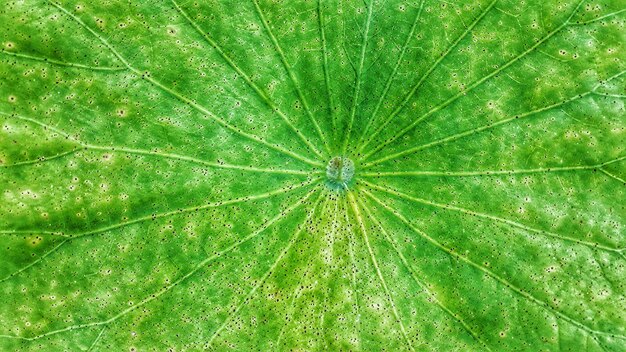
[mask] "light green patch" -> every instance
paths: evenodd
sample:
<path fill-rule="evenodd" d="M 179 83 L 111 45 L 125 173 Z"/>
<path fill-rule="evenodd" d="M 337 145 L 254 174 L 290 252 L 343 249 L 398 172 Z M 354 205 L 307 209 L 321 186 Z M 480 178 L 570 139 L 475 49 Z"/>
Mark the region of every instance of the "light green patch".
<path fill-rule="evenodd" d="M 0 14 L 0 351 L 9 351 L 541 351 L 623 352 L 626 342 L 626 3 L 614 0 L 452 0 L 183 1 L 177 0 L 121 1 L 33 0 L 4 2 Z"/>

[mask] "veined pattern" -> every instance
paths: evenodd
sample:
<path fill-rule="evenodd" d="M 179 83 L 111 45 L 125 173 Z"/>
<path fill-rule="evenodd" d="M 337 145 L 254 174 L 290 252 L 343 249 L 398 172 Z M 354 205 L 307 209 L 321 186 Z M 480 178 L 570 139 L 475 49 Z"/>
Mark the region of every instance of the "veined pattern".
<path fill-rule="evenodd" d="M 0 351 L 251 351 L 624 351 L 626 347 L 626 31 L 626 4 L 618 0 L 526 1 L 483 0 L 477 1 L 284 1 L 168 0 L 124 1 L 7 1 L 0 16 Z"/>

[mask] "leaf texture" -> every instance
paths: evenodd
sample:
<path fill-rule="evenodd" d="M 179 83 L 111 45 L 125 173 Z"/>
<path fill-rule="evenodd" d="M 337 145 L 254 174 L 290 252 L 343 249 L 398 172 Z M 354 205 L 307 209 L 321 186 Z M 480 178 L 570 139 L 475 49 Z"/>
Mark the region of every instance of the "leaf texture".
<path fill-rule="evenodd" d="M 85 1 L 9 0 L 0 13 L 0 351 L 255 351 L 624 351 L 626 347 L 626 5 L 622 0 L 333 1 L 207 0 Z"/>

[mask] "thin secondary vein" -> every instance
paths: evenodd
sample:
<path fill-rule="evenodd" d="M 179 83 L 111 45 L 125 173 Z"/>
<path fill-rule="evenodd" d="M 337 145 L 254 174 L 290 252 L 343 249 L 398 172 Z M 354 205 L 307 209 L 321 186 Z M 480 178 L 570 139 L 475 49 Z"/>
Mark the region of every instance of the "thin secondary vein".
<path fill-rule="evenodd" d="M 623 179 L 619 177 L 604 169 L 599 169 L 601 172 L 613 179 L 618 181 L 619 182 L 623 184 L 626 184 L 626 180 Z"/>
<path fill-rule="evenodd" d="M 328 249 L 331 257 L 334 261 L 334 251 L 335 239 L 337 235 L 338 223 L 339 209 L 338 204 L 338 200 L 335 196 L 330 198 L 334 204 L 334 217 L 332 221 L 331 230 L 328 234 L 329 238 L 330 237 L 328 241 L 324 240 L 324 243 L 327 243 Z M 320 312 L 320 329 L 323 341 L 324 341 L 324 350 L 329 350 L 329 349 L 324 323 L 326 315 L 329 312 L 325 309 Z M 323 295 L 323 299 L 322 301 L 324 306 L 327 306 L 328 300 L 328 296 L 331 289 L 329 288 L 328 290 L 324 290 Z M 323 210 L 326 210 L 326 206 L 329 204 L 326 202 Z"/>
<path fill-rule="evenodd" d="M 90 145 L 86 145 L 87 149 L 115 152 L 119 152 L 142 155 L 152 156 L 191 162 L 216 168 L 230 169 L 255 172 L 277 174 L 309 175 L 322 173 L 324 171 L 318 170 L 305 171 L 288 169 L 272 168 L 261 168 L 250 166 L 245 166 L 220 162 L 210 162 L 195 158 L 183 155 L 137 149 L 118 147 L 107 147 Z"/>
<path fill-rule="evenodd" d="M 618 14 L 626 12 L 626 9 L 622 9 L 596 18 L 590 20 L 574 22 L 570 23 L 570 25 L 584 25 L 592 23 L 599 21 L 618 15 Z"/>
<path fill-rule="evenodd" d="M 92 66 L 75 63 L 67 62 L 62 61 L 43 57 L 41 57 L 3 50 L 0 50 L 0 53 L 11 56 L 25 59 L 34 61 L 43 62 L 49 64 L 55 65 L 95 71 L 125 71 L 129 69 L 125 67 L 116 67 L 96 66 Z"/>
<path fill-rule="evenodd" d="M 263 199 L 270 198 L 274 196 L 289 193 L 312 184 L 321 179 L 319 177 L 296 185 L 292 185 L 271 191 L 258 194 L 234 198 L 221 201 L 217 201 L 206 203 L 202 205 L 189 207 L 171 211 L 140 217 L 132 220 L 111 225 L 101 228 L 82 233 L 66 235 L 71 238 L 77 238 L 107 232 L 111 230 L 146 221 L 194 212 L 210 208 L 214 208 L 229 205 Z"/>
<path fill-rule="evenodd" d="M 96 338 L 93 342 L 89 347 L 87 350 L 87 352 L 89 352 L 93 350 L 96 345 L 99 341 L 101 337 L 106 329 L 106 326 L 104 326 L 100 331 Z"/>
<path fill-rule="evenodd" d="M 34 234 L 41 235 L 46 235 L 62 237 L 67 237 L 67 235 L 66 235 L 61 232 L 47 231 L 29 230 L 0 230 L 0 234 L 5 235 L 36 235 Z"/>
<path fill-rule="evenodd" d="M 275 345 L 280 349 L 280 343 L 285 330 L 289 321 L 292 317 L 294 313 L 295 309 L 295 304 L 296 300 L 300 298 L 303 291 L 304 291 L 304 287 L 305 286 L 301 285 L 295 289 L 290 300 L 287 310 L 286 319 L 285 323 L 281 326 Z M 309 261 L 307 268 L 302 278 L 306 278 L 310 272 L 312 267 L 313 261 Z"/>
<path fill-rule="evenodd" d="M 593 92 L 593 94 L 600 96 L 606 97 L 619 98 L 626 98 L 626 95 L 621 94 L 617 94 L 601 92 Z"/>
<path fill-rule="evenodd" d="M 46 258 L 48 256 L 56 251 L 66 243 L 69 241 L 69 238 L 64 240 L 47 252 L 32 262 L 21 268 L 13 272 L 0 280 L 0 283 L 4 282 L 8 280 L 35 265 Z"/>
<path fill-rule="evenodd" d="M 53 160 L 74 154 L 83 149 L 84 148 L 73 148 L 75 149 L 68 150 L 54 155 L 48 156 L 43 156 L 39 158 L 35 159 L 18 162 L 7 164 L 0 164 L 0 168 L 6 168 L 37 164 Z"/>

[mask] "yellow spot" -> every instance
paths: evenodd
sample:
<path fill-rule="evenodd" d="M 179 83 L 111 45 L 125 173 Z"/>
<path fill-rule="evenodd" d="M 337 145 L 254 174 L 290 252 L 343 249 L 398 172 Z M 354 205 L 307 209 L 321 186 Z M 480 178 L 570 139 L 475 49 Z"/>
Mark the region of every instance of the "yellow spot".
<path fill-rule="evenodd" d="M 169 25 L 169 26 L 166 27 L 166 31 L 168 35 L 172 36 L 176 36 L 176 35 L 178 32 L 177 28 L 174 26 Z"/>
<path fill-rule="evenodd" d="M 37 235 L 27 236 L 26 241 L 27 245 L 32 248 L 37 247 L 44 241 L 44 238 L 41 236 Z"/>

